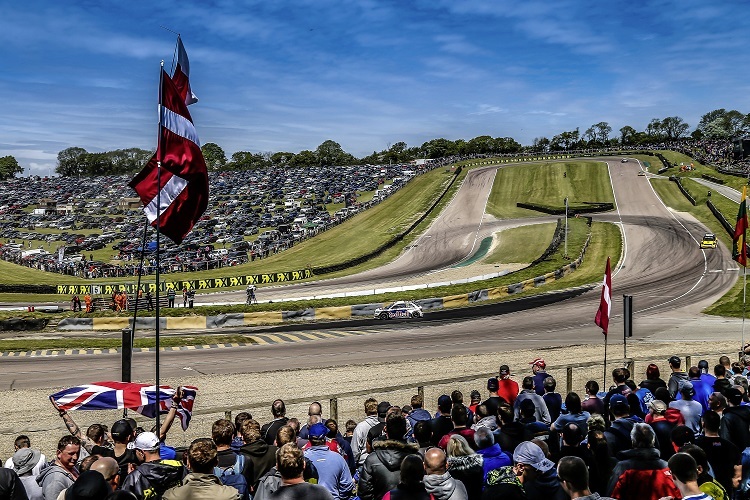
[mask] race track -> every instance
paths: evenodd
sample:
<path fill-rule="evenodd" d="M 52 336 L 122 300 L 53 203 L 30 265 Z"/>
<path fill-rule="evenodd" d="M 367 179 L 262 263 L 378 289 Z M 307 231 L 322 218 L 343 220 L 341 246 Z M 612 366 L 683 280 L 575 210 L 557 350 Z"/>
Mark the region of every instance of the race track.
<path fill-rule="evenodd" d="M 571 299 L 540 308 L 498 316 L 445 322 L 387 323 L 375 334 L 318 341 L 202 351 L 165 352 L 161 356 L 161 377 L 182 377 L 187 370 L 205 374 L 248 373 L 298 367 L 326 366 L 438 357 L 445 355 L 493 352 L 521 348 L 601 342 L 601 331 L 592 324 L 600 293 L 598 288 Z M 697 240 L 706 229 L 689 216 L 674 213 L 664 206 L 651 187 L 647 177 L 636 175 L 640 165 L 634 161 L 623 163 L 614 158 L 608 160 L 618 211 L 596 216 L 596 220 L 622 224 L 624 239 L 622 266 L 613 272 L 613 324 L 621 329 L 621 294 L 633 294 L 635 314 L 634 328 L 636 339 L 678 332 L 693 334 L 702 318 L 700 310 L 722 295 L 735 282 L 738 269 L 725 247 L 715 250 L 699 250 Z M 346 286 L 364 279 L 385 281 L 450 265 L 468 256 L 475 241 L 504 224 L 518 224 L 518 221 L 490 221 L 483 213 L 495 169 L 476 169 L 469 175 L 453 201 L 420 239 L 390 265 L 358 275 L 297 287 L 305 287 Z M 4 358 L 0 366 L 0 386 L 20 388 L 59 386 L 119 377 L 119 355 L 97 355 L 88 357 L 68 356 L 45 358 Z M 153 352 L 134 356 L 133 375 L 135 379 L 153 379 Z"/>

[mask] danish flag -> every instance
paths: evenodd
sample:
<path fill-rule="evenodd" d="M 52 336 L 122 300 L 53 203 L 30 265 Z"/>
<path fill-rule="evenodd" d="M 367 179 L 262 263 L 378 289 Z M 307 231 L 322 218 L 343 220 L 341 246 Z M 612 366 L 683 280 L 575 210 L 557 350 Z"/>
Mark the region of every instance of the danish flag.
<path fill-rule="evenodd" d="M 610 259 L 608 256 L 600 300 L 600 305 L 595 317 L 595 324 L 602 328 L 602 333 L 606 336 L 608 332 L 608 327 L 611 310 L 612 296 L 611 271 L 610 264 Z"/>
<path fill-rule="evenodd" d="M 144 206 L 144 211 L 152 226 L 156 226 L 159 217 L 159 230 L 178 245 L 206 210 L 208 201 L 208 182 L 207 169 L 200 146 L 199 138 L 186 105 L 198 102 L 190 87 L 189 78 L 189 62 L 180 38 L 178 38 L 178 63 L 172 78 L 162 68 L 159 111 L 160 135 L 156 153 L 140 173 L 135 176 L 129 184 L 138 194 Z M 161 162 L 161 171 L 159 175 L 159 162 Z"/>
<path fill-rule="evenodd" d="M 106 381 L 82 385 L 62 390 L 50 396 L 53 405 L 60 410 L 93 410 L 132 409 L 149 418 L 155 418 L 154 407 L 157 391 L 155 385 L 142 384 L 113 381 Z M 197 388 L 192 386 L 183 386 L 181 399 L 176 416 L 180 419 L 183 430 L 187 429 L 191 419 Z M 176 390 L 168 386 L 160 386 L 159 394 L 160 402 L 160 414 L 168 412 L 172 404 L 172 397 Z"/>

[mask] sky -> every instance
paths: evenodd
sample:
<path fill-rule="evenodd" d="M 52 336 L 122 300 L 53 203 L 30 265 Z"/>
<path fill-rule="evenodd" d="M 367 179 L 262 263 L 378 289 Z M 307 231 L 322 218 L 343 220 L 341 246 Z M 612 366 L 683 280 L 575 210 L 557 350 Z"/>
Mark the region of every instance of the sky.
<path fill-rule="evenodd" d="M 750 113 L 750 62 L 745 61 L 750 20 L 740 2 L 675 0 L 626 2 L 446 0 L 280 0 L 259 2 L 248 0 L 74 1 L 30 0 L 5 2 L 0 10 L 0 156 L 13 155 L 28 174 L 45 175 L 54 170 L 58 151 L 75 146 L 94 152 L 133 147 L 155 149 L 157 130 L 157 97 L 160 61 L 171 69 L 176 37 L 167 29 L 180 33 L 190 59 L 192 89 L 201 101 L 189 107 L 202 143 L 215 142 L 230 156 L 237 151 L 266 152 L 313 150 L 328 139 L 338 142 L 346 151 L 360 158 L 400 141 L 414 147 L 434 138 L 469 139 L 481 135 L 515 138 L 520 144 L 606 121 L 616 134 L 626 124 L 642 131 L 653 117 L 681 116 L 693 129 L 704 113 L 721 107 Z"/>

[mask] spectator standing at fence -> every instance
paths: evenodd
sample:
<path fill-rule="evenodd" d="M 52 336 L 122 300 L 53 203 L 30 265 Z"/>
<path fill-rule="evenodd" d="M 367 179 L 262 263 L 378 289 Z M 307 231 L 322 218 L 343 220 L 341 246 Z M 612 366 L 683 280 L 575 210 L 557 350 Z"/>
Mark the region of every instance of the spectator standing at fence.
<path fill-rule="evenodd" d="M 153 296 L 150 290 L 149 289 L 146 293 L 147 309 L 149 311 L 153 310 L 154 306 L 153 300 Z"/>
<path fill-rule="evenodd" d="M 677 356 L 672 355 L 668 361 L 670 366 L 671 372 L 668 384 L 668 389 L 671 397 L 674 399 L 682 386 L 688 379 L 687 373 L 681 369 L 681 359 Z"/>
<path fill-rule="evenodd" d="M 706 382 L 702 379 L 701 371 L 699 367 L 691 367 L 688 372 L 689 381 L 693 389 L 693 395 L 692 399 L 701 405 L 702 409 L 701 413 L 708 411 L 708 400 L 713 390 L 713 385 Z M 684 396 L 680 393 L 676 399 L 680 399 Z"/>
<path fill-rule="evenodd" d="M 517 421 L 520 417 L 520 406 L 523 401 L 530 400 L 534 404 L 535 410 L 535 414 L 534 416 L 537 421 L 550 425 L 552 421 L 544 399 L 536 392 L 534 387 L 535 381 L 535 377 L 525 377 L 522 382 L 522 391 L 518 396 L 514 405 L 514 416 Z"/>
<path fill-rule="evenodd" d="M 566 397 L 565 402 L 567 413 L 559 415 L 559 417 L 551 424 L 551 430 L 558 432 L 562 431 L 566 424 L 573 423 L 577 425 L 581 430 L 582 437 L 588 433 L 587 423 L 591 413 L 582 409 L 582 403 L 578 394 L 574 392 L 569 392 Z"/>
<path fill-rule="evenodd" d="M 304 451 L 304 455 L 315 465 L 319 475 L 319 484 L 324 487 L 331 493 L 335 500 L 341 500 L 349 498 L 354 487 L 354 483 L 347 463 L 343 457 L 338 453 L 329 449 L 326 440 L 328 429 L 323 423 L 319 422 L 310 427 L 309 434 L 310 448 Z"/>
<path fill-rule="evenodd" d="M 475 431 L 468 426 L 468 417 L 466 413 L 466 408 L 462 403 L 451 407 L 450 415 L 453 426 L 452 430 L 450 431 L 440 439 L 438 446 L 444 450 L 446 449 L 449 440 L 452 435 L 461 435 L 468 441 L 471 443 L 471 447 L 475 446 L 473 439 L 474 433 Z"/>
<path fill-rule="evenodd" d="M 626 370 L 623 368 L 617 368 L 612 371 L 612 378 L 616 386 L 608 391 L 603 400 L 605 411 L 605 418 L 609 418 L 611 398 L 616 395 L 621 395 L 627 398 L 627 396 L 633 391 L 626 385 L 627 379 Z"/>
<path fill-rule="evenodd" d="M 547 407 L 552 423 L 560 416 L 562 404 L 562 397 L 559 393 L 555 392 L 556 388 L 556 380 L 550 376 L 543 381 L 544 391 L 543 399 Z"/>
<path fill-rule="evenodd" d="M 305 466 L 305 462 L 303 452 L 292 443 L 287 443 L 280 448 L 276 454 L 276 467 L 282 479 L 281 487 L 271 494 L 268 498 L 276 500 L 333 500 L 332 496 L 328 490 L 321 486 L 306 482 L 303 477 L 303 473 Z"/>
<path fill-rule="evenodd" d="M 692 382 L 688 381 L 683 386 L 679 394 L 681 398 L 668 404 L 669 408 L 673 408 L 679 410 L 685 420 L 685 424 L 697 435 L 700 431 L 701 425 L 701 417 L 704 411 L 702 405 L 693 399 L 695 395 L 695 390 Z M 698 378 L 696 382 L 701 382 Z"/>
<path fill-rule="evenodd" d="M 424 401 L 422 394 L 416 394 L 410 398 L 410 404 L 413 410 L 408 414 L 407 419 L 412 429 L 416 426 L 417 422 L 422 421 L 429 421 L 433 418 L 428 411 L 423 408 Z"/>
<path fill-rule="evenodd" d="M 174 308 L 175 306 L 175 301 L 176 293 L 173 287 L 169 289 L 167 293 L 168 301 L 168 307 L 170 308 Z"/>
<path fill-rule="evenodd" d="M 714 367 L 714 372 L 716 379 L 713 386 L 713 392 L 719 392 L 724 395 L 726 392 L 732 385 L 730 381 L 727 377 L 728 373 L 730 373 L 725 366 L 719 364 Z"/>
<path fill-rule="evenodd" d="M 163 500 L 240 500 L 239 492 L 234 487 L 223 485 L 218 477 L 214 475 L 214 469 L 219 463 L 216 446 L 209 438 L 199 438 L 192 442 L 186 453 L 186 460 L 190 473 L 184 478 L 182 485 L 174 487 L 166 491 L 163 496 Z"/>
<path fill-rule="evenodd" d="M 589 380 L 585 385 L 585 390 L 586 394 L 585 398 L 581 403 L 582 409 L 592 414 L 597 413 L 595 414 L 605 415 L 605 409 L 603 401 L 598 397 L 599 385 L 595 380 Z"/>
<path fill-rule="evenodd" d="M 542 358 L 536 358 L 529 363 L 533 372 L 534 386 L 536 393 L 540 396 L 544 396 L 544 388 L 543 384 L 545 379 L 549 376 L 546 371 L 546 361 Z"/>
<path fill-rule="evenodd" d="M 709 365 L 707 360 L 700 360 L 698 364 L 698 368 L 700 372 L 700 377 L 703 382 L 713 391 L 713 385 L 716 380 L 715 376 L 709 373 Z"/>
<path fill-rule="evenodd" d="M 509 366 L 504 364 L 499 367 L 498 386 L 497 395 L 512 405 L 513 405 L 519 393 L 519 384 L 510 378 L 511 374 Z M 490 412 L 493 416 L 496 412 Z"/>
<path fill-rule="evenodd" d="M 489 397 L 483 402 L 481 404 L 485 405 L 489 414 L 492 415 L 496 414 L 499 403 L 507 401 L 503 398 L 498 395 L 499 385 L 499 380 L 493 376 L 492 378 L 488 379 L 486 387 L 489 393 Z"/>
<path fill-rule="evenodd" d="M 378 401 L 373 398 L 368 398 L 364 403 L 364 409 L 366 417 L 364 420 L 358 423 L 354 430 L 351 442 L 352 450 L 354 456 L 355 462 L 358 467 L 362 466 L 367 457 L 368 453 L 366 449 L 366 441 L 369 430 L 379 422 L 378 415 Z"/>
<path fill-rule="evenodd" d="M 188 297 L 188 291 L 186 287 L 183 287 L 182 291 L 183 303 L 183 308 L 185 308 L 187 307 Z"/>
<path fill-rule="evenodd" d="M 192 309 L 194 307 L 195 291 L 194 289 L 190 289 L 189 291 L 188 289 L 188 307 Z"/>
<path fill-rule="evenodd" d="M 248 484 L 254 492 L 261 477 L 273 467 L 277 448 L 273 445 L 269 445 L 263 438 L 260 426 L 255 420 L 250 419 L 243 422 L 241 431 L 243 438 L 244 444 L 240 449 L 240 451 L 250 463 L 250 470 L 253 472 L 248 482 Z M 274 442 L 278 433 L 280 427 L 276 427 L 277 431 L 274 434 Z"/>
<path fill-rule="evenodd" d="M 657 389 L 661 387 L 667 388 L 666 382 L 660 378 L 660 371 L 658 365 L 651 363 L 653 364 L 649 364 L 646 370 L 646 379 L 642 381 L 639 385 L 640 387 L 648 389 L 652 394 L 655 394 Z"/>

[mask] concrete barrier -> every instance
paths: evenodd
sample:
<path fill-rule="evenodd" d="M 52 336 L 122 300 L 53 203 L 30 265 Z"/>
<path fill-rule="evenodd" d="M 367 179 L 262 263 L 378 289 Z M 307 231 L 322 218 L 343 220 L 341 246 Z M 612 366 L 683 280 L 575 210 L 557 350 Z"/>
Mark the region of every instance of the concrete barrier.
<path fill-rule="evenodd" d="M 210 329 L 226 327 L 239 327 L 245 325 L 245 314 L 241 313 L 230 313 L 226 314 L 220 314 L 216 316 L 210 316 L 206 318 L 206 327 Z"/>
<path fill-rule="evenodd" d="M 445 308 L 460 307 L 469 305 L 469 301 L 468 294 L 462 294 L 458 295 L 454 295 L 441 298 L 443 303 L 442 306 Z"/>
<path fill-rule="evenodd" d="M 207 317 L 203 316 L 185 316 L 183 317 L 166 317 L 166 330 L 187 329 L 207 329 Z"/>
<path fill-rule="evenodd" d="M 119 330 L 130 327 L 130 318 L 126 317 L 102 317 L 100 318 L 93 318 L 93 330 Z"/>
<path fill-rule="evenodd" d="M 93 325 L 94 323 L 93 318 L 64 318 L 58 322 L 57 329 L 59 330 L 72 331 L 76 330 L 81 331 L 89 331 L 93 330 Z"/>
<path fill-rule="evenodd" d="M 262 312 L 246 313 L 244 315 L 244 324 L 247 325 L 263 324 L 268 323 L 278 323 L 283 321 L 282 311 L 260 311 Z"/>
<path fill-rule="evenodd" d="M 305 308 L 307 309 L 292 311 L 281 311 L 283 321 L 296 321 L 315 320 L 315 309 L 311 308 Z"/>
<path fill-rule="evenodd" d="M 315 308 L 314 313 L 314 320 L 339 319 L 348 319 L 352 317 L 352 306 L 339 306 L 337 307 L 331 307 Z"/>

